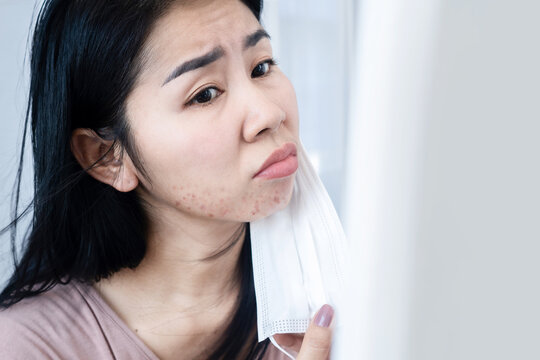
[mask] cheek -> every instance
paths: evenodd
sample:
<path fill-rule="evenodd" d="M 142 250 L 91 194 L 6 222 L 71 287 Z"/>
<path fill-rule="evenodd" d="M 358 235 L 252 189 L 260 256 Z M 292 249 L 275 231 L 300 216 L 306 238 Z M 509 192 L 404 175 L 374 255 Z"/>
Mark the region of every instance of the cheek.
<path fill-rule="evenodd" d="M 294 181 L 292 177 L 286 180 L 282 180 L 269 186 L 268 184 L 258 184 L 253 186 L 237 188 L 233 186 L 227 188 L 227 183 L 222 181 L 212 187 L 207 184 L 196 184 L 172 185 L 169 199 L 173 200 L 172 205 L 179 210 L 205 217 L 241 222 L 253 221 L 269 215 L 276 211 L 286 207 L 292 194 Z"/>
<path fill-rule="evenodd" d="M 150 193 L 164 200 L 172 200 L 173 196 L 178 201 L 185 203 L 191 202 L 190 208 L 194 208 L 197 202 L 202 204 L 196 207 L 208 207 L 203 203 L 208 203 L 211 197 L 224 197 L 228 191 L 227 180 L 233 182 L 237 179 L 232 177 L 238 172 L 238 163 L 237 148 L 229 141 L 230 137 L 222 132 L 202 132 L 195 133 L 180 129 L 168 128 L 170 129 L 152 129 L 152 131 L 135 133 L 138 149 L 150 178 L 150 183 L 141 180 Z"/>
<path fill-rule="evenodd" d="M 139 141 L 139 148 L 150 177 L 150 183 L 143 182 L 153 203 L 161 204 L 178 209 L 183 212 L 205 217 L 235 221 L 251 221 L 256 218 L 261 218 L 286 205 L 291 191 L 290 180 L 278 180 L 271 183 L 252 180 L 251 170 L 246 164 L 250 161 L 239 153 L 238 134 L 232 134 L 226 128 L 219 131 L 187 134 L 185 129 L 182 136 L 169 136 L 176 131 L 146 133 L 145 137 Z"/>
<path fill-rule="evenodd" d="M 144 159 L 145 165 L 152 174 L 154 178 L 163 179 L 191 180 L 195 181 L 206 178 L 212 174 L 221 173 L 231 168 L 238 157 L 235 141 L 236 137 L 226 129 L 200 127 L 192 130 L 190 126 L 180 126 L 176 124 L 163 125 L 161 126 L 154 126 L 138 131 L 135 135 L 138 147 Z"/>

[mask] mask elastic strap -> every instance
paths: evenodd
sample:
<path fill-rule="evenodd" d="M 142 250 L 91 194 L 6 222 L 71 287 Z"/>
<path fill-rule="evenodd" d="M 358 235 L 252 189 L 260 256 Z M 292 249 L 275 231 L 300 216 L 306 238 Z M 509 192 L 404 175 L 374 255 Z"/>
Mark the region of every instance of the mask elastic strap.
<path fill-rule="evenodd" d="M 295 360 L 295 358 L 280 346 L 276 341 L 273 336 L 269 336 L 270 340 L 275 347 L 276 347 L 287 356 L 292 360 Z"/>

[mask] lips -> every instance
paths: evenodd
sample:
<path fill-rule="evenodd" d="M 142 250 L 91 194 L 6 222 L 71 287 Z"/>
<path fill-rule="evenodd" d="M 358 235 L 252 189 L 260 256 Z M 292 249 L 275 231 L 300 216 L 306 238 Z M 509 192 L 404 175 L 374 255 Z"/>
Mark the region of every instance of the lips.
<path fill-rule="evenodd" d="M 296 157 L 297 153 L 297 149 L 295 143 L 286 143 L 281 147 L 275 150 L 266 160 L 262 165 L 254 176 L 256 177 L 273 165 L 286 159 L 290 156 Z"/>

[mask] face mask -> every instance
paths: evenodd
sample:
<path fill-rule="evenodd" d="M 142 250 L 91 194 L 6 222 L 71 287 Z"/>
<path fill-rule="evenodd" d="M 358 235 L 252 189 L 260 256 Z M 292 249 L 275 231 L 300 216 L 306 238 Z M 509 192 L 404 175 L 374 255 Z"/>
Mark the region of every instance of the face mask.
<path fill-rule="evenodd" d="M 340 222 L 334 207 L 322 183 L 312 165 L 300 142 L 297 153 L 299 166 L 296 175 L 292 198 L 289 204 L 285 209 L 250 224 L 254 280 L 256 299 L 259 342 L 269 338 L 282 351 L 294 360 L 294 358 L 279 346 L 272 337 L 275 333 L 305 333 L 311 319 L 322 305 L 329 304 L 335 308 L 334 329 L 339 328 L 339 310 L 340 296 L 343 286 L 343 271 L 346 267 L 347 242 Z"/>

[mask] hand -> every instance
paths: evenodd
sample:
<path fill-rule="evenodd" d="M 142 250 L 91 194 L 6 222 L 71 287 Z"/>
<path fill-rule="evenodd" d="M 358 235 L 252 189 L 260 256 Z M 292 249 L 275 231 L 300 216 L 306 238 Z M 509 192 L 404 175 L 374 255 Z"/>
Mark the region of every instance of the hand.
<path fill-rule="evenodd" d="M 310 324 L 305 334 L 277 334 L 273 336 L 276 342 L 286 350 L 293 355 L 297 355 L 296 360 L 325 360 L 329 359 L 332 336 L 332 331 L 330 327 L 334 313 L 333 309 L 328 305 L 324 305 L 318 312 Z"/>

